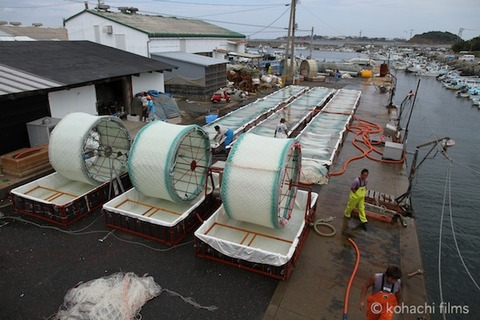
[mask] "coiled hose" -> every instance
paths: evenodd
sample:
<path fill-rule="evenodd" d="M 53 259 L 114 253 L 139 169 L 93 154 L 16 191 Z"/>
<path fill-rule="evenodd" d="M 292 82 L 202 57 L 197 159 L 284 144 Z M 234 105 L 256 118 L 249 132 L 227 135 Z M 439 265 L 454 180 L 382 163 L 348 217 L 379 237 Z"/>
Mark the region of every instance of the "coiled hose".
<path fill-rule="evenodd" d="M 332 237 L 336 234 L 336 230 L 331 224 L 327 223 L 335 219 L 333 218 L 335 217 L 331 217 L 327 218 L 318 219 L 314 222 L 309 224 L 311 225 L 310 226 L 314 228 L 315 232 L 320 235 L 326 237 Z M 328 228 L 332 231 L 329 233 L 321 232 L 318 227 L 321 226 Z"/>

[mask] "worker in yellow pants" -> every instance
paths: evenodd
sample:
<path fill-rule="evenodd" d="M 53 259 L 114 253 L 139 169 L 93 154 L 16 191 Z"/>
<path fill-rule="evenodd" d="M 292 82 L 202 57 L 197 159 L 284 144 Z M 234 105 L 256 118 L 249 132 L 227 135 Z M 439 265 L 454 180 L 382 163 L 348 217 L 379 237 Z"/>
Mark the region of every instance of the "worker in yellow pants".
<path fill-rule="evenodd" d="M 351 217 L 351 213 L 354 208 L 357 208 L 359 212 L 359 216 L 361 224 L 360 225 L 366 232 L 367 228 L 367 220 L 365 212 L 365 206 L 364 201 L 366 194 L 366 186 L 368 182 L 368 176 L 369 172 L 368 169 L 363 169 L 360 176 L 354 179 L 351 185 L 351 190 L 349 196 L 349 200 L 346 208 L 344 214 L 345 218 L 350 219 Z"/>

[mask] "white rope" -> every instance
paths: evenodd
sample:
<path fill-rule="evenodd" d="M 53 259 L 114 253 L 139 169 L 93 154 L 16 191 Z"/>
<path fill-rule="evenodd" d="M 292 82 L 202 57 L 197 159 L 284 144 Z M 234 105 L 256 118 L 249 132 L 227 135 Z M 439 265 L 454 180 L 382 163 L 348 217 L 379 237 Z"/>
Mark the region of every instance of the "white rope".
<path fill-rule="evenodd" d="M 336 218 L 332 216 L 329 216 L 331 217 L 317 219 L 315 222 L 309 224 L 312 228 L 313 227 L 316 233 L 322 236 L 329 237 L 333 237 L 336 233 L 336 229 L 330 224 L 328 222 L 332 221 Z M 323 232 L 319 230 L 318 226 L 322 226 L 326 228 L 330 229 L 330 233 Z"/>
<path fill-rule="evenodd" d="M 104 230 L 97 230 L 81 232 L 91 226 L 96 221 L 104 215 L 100 215 L 100 216 L 87 226 L 83 228 L 78 230 L 72 231 L 65 230 L 57 227 L 46 225 L 41 225 L 31 221 L 29 221 L 20 217 L 10 216 L 0 216 L 0 220 L 13 220 L 33 225 L 39 228 L 46 229 L 52 229 L 64 233 L 75 236 L 100 233 L 103 234 L 108 234 L 112 231 Z M 117 236 L 113 233 L 111 233 L 112 237 L 118 240 L 127 243 L 142 246 L 154 251 L 161 252 L 165 252 L 179 248 L 183 246 L 192 244 L 194 241 L 185 242 L 165 249 L 157 248 L 152 247 L 140 242 L 128 240 L 123 239 Z"/>
<path fill-rule="evenodd" d="M 463 266 L 464 266 L 465 270 L 474 284 L 477 288 L 480 291 L 480 287 L 478 283 L 477 283 L 467 267 L 459 248 L 454 228 L 452 211 L 451 190 L 451 176 L 449 176 L 448 179 L 449 199 L 449 211 L 450 221 L 453 238 L 455 245 L 457 251 Z M 451 169 L 450 171 L 449 169 L 450 173 L 451 175 Z"/>
<path fill-rule="evenodd" d="M 447 178 L 445 183 L 444 194 L 440 220 L 439 235 L 438 257 L 438 278 L 439 284 L 440 298 L 440 302 L 442 306 L 444 301 L 443 296 L 442 280 L 441 271 L 441 265 L 442 243 L 442 238 L 443 222 L 444 216 L 445 206 L 447 191 L 448 180 L 450 173 L 450 165 L 447 172 Z M 442 313 L 443 317 L 444 320 L 446 319 L 446 313 Z"/>
<path fill-rule="evenodd" d="M 446 155 L 446 154 L 445 152 L 445 156 L 450 160 L 471 171 L 475 173 L 480 175 L 480 171 L 479 171 L 464 164 Z"/>
<path fill-rule="evenodd" d="M 449 210 L 450 222 L 452 233 L 453 238 L 457 252 L 463 265 L 465 270 L 476 287 L 480 291 L 480 287 L 474 278 L 466 265 L 458 245 L 458 241 L 457 241 L 453 223 L 452 205 L 451 196 L 451 170 L 449 170 L 449 174 L 447 179 L 448 183 L 449 199 Z M 446 152 L 441 153 L 449 160 L 450 164 L 450 169 L 452 165 L 452 162 L 454 162 L 469 170 L 478 174 L 480 174 L 480 172 L 461 163 L 455 160 L 448 156 Z"/>
<path fill-rule="evenodd" d="M 191 297 L 184 297 L 178 293 L 175 292 L 167 289 L 162 289 L 161 292 L 166 292 L 172 296 L 175 296 L 180 298 L 185 302 L 193 306 L 198 309 L 204 309 L 210 311 L 214 311 L 218 309 L 218 307 L 216 306 L 203 306 L 199 304 Z"/>
<path fill-rule="evenodd" d="M 5 204 L 0 204 L 0 208 L 4 208 L 8 207 L 12 205 L 11 201 L 8 200 Z"/>

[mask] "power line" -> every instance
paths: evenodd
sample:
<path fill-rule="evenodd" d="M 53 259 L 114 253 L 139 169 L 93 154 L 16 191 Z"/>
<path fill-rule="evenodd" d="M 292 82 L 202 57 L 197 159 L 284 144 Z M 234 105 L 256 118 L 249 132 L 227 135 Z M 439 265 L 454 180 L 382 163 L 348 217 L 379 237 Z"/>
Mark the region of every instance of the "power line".
<path fill-rule="evenodd" d="M 227 3 L 229 4 L 221 3 L 208 3 L 188 2 L 179 1 L 167 0 L 152 0 L 155 2 L 164 2 L 178 4 L 198 5 L 213 6 L 237 7 L 244 7 L 248 6 L 252 7 L 265 6 L 265 4 L 235 4 Z M 270 4 L 276 6 L 274 5 L 284 6 L 289 4 L 282 3 L 279 3 L 275 4 Z"/>
<path fill-rule="evenodd" d="M 271 25 L 279 20 L 285 13 L 289 11 L 289 8 L 287 8 L 281 15 L 270 24 L 262 29 L 256 32 L 249 35 L 249 37 L 264 31 L 270 27 L 271 27 Z"/>
<path fill-rule="evenodd" d="M 222 12 L 211 14 L 202 15 L 198 16 L 195 16 L 195 18 L 200 18 L 204 17 L 221 15 L 234 14 L 245 12 L 256 11 L 264 9 L 270 9 L 274 7 L 270 6 L 269 7 L 259 8 L 261 9 L 257 8 L 244 10 L 234 11 Z"/>
<path fill-rule="evenodd" d="M 310 10 L 304 6 L 301 2 L 299 2 L 300 6 L 304 8 L 307 12 L 319 21 L 327 26 L 337 33 L 339 35 L 343 34 L 342 33 L 336 29 L 325 22 L 312 12 L 314 11 L 312 10 Z"/>
<path fill-rule="evenodd" d="M 286 29 L 282 27 L 275 27 L 262 25 L 243 23 L 228 21 L 217 20 L 209 19 L 202 19 L 203 21 L 216 23 L 220 23 L 230 25 L 236 25 L 252 27 L 274 29 L 283 31 Z M 188 19 L 196 19 L 193 17 L 181 16 L 165 13 L 147 10 L 139 10 L 140 13 L 155 15 L 160 15 L 170 17 L 174 17 Z M 81 3 L 74 0 L 64 0 L 67 1 L 71 1 L 75 3 Z M 90 4 L 95 5 L 98 3 L 92 2 L 87 2 Z M 166 2 L 170 2 L 181 3 L 175 1 L 164 1 Z M 232 6 L 244 6 L 246 5 L 230 5 Z M 116 6 L 109 6 L 112 8 L 119 8 Z M 188 4 L 187 2 L 183 2 L 180 4 Z M 256 5 L 259 6 L 265 7 L 265 5 Z M 281 6 L 285 6 L 285 4 L 281 4 Z M 226 7 L 231 6 L 229 5 L 225 5 Z M 255 10 L 259 10 L 258 8 Z M 267 7 L 270 8 L 272 7 Z"/>
<path fill-rule="evenodd" d="M 178 5 L 184 5 L 193 6 L 191 5 L 200 6 L 215 6 L 216 8 L 221 7 L 262 7 L 269 6 L 273 7 L 278 6 L 288 6 L 288 4 L 284 3 L 262 4 L 243 4 L 221 3 L 205 3 L 181 1 L 165 0 L 152 0 L 148 2 L 163 2 L 170 3 Z M 63 0 L 82 4 L 87 3 L 91 5 L 98 5 L 98 2 L 92 1 L 70 0 Z M 110 3 L 116 3 L 113 1 L 107 1 Z M 110 6 L 116 8 L 116 6 L 112 5 Z"/>
<path fill-rule="evenodd" d="M 74 4 L 78 4 L 80 2 L 75 2 L 71 3 L 58 4 L 44 5 L 26 6 L 1 6 L 0 8 L 5 9 L 31 9 L 42 8 L 53 7 L 66 6 Z"/>

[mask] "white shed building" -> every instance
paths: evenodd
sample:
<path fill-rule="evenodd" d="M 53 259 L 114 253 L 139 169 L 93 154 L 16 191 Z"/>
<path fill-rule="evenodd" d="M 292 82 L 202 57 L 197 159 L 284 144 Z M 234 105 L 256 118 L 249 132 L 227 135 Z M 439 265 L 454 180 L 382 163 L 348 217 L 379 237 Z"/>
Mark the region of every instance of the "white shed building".
<path fill-rule="evenodd" d="M 68 32 L 68 40 L 87 40 L 147 57 L 151 57 L 151 53 L 179 51 L 198 54 L 219 59 L 224 59 L 224 55 L 216 50 L 224 51 L 245 52 L 245 35 L 199 20 L 187 19 L 139 14 L 135 8 L 125 8 L 121 7 L 119 12 L 109 12 L 106 5 L 100 9 L 87 9 L 65 20 L 64 24 Z"/>

